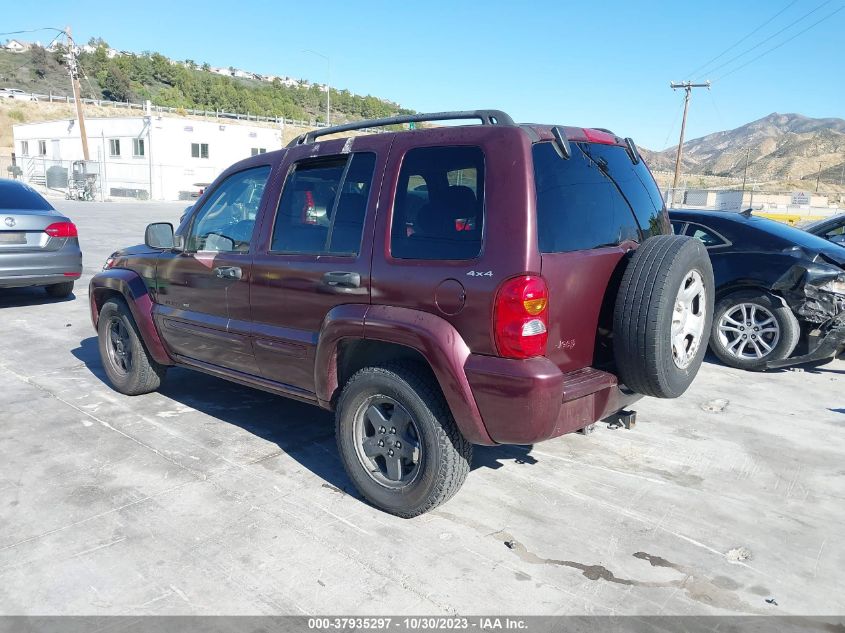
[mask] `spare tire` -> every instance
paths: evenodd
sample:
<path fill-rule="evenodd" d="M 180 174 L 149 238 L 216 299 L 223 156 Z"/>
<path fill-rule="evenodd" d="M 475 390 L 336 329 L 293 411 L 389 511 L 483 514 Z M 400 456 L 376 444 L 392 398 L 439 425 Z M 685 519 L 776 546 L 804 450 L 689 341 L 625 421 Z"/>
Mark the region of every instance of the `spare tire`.
<path fill-rule="evenodd" d="M 649 396 L 673 399 L 683 394 L 696 376 L 706 352 L 713 317 L 714 283 L 712 266 L 707 252 L 700 240 L 686 236 L 660 235 L 645 240 L 633 254 L 622 278 L 614 311 L 613 350 L 620 381 L 631 390 Z"/>

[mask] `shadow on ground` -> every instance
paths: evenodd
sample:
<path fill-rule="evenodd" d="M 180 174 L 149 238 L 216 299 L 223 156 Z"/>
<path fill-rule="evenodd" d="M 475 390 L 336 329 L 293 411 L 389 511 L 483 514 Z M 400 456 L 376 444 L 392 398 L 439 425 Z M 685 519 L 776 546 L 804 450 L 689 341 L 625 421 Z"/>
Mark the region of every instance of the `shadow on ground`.
<path fill-rule="evenodd" d="M 793 371 L 802 371 L 807 373 L 820 374 L 841 374 L 845 375 L 845 370 L 836 369 L 825 367 L 833 362 L 838 357 L 830 357 L 832 358 L 786 367 L 766 370 L 767 373 L 783 373 Z M 708 350 L 703 361 L 710 364 L 727 367 L 721 360 Z M 844 357 L 840 354 L 838 358 L 842 359 Z"/>
<path fill-rule="evenodd" d="M 23 288 L 0 288 L 0 308 L 28 306 L 69 302 L 74 300 L 77 297 L 73 294 L 65 298 L 54 298 L 48 295 L 44 289 L 40 287 L 25 287 Z"/>
<path fill-rule="evenodd" d="M 337 452 L 334 436 L 334 414 L 314 406 L 237 384 L 196 371 L 176 367 L 170 369 L 158 392 L 175 402 L 203 413 L 223 423 L 237 426 L 260 438 L 274 443 L 285 453 L 333 487 L 361 499 L 344 470 Z M 530 453 L 533 446 L 475 446 L 472 470 L 480 468 L 498 469 L 510 461 L 518 464 L 531 465 L 538 462 Z M 109 385 L 100 360 L 97 337 L 83 339 L 72 353 L 104 384 Z"/>

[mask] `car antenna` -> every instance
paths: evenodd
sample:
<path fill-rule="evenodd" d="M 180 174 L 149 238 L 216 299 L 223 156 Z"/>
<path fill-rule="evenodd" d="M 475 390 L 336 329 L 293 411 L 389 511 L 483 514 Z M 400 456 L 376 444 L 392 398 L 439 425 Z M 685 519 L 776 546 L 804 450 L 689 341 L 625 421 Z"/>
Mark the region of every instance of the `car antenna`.
<path fill-rule="evenodd" d="M 750 207 L 739 213 L 742 215 L 747 218 L 750 218 L 752 214 L 753 210 L 754 209 Z"/>

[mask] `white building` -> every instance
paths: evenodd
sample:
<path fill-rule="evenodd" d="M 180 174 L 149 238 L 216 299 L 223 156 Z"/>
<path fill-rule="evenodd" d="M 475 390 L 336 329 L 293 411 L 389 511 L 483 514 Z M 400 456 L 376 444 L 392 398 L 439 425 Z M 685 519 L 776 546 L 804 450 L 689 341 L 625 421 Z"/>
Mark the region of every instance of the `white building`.
<path fill-rule="evenodd" d="M 31 48 L 31 44 L 12 39 L 6 41 L 6 43 L 3 47 L 9 51 L 18 53 L 27 51 Z"/>
<path fill-rule="evenodd" d="M 254 154 L 280 149 L 282 145 L 282 129 L 215 121 L 196 120 L 182 117 L 136 116 L 85 119 L 91 165 L 87 170 L 98 174 L 97 189 L 107 198 L 129 197 L 142 199 L 167 200 L 187 199 L 204 183 L 211 183 L 218 174 L 233 163 Z M 83 159 L 82 146 L 77 122 L 74 118 L 14 125 L 13 130 L 17 163 L 23 171 L 22 178 L 30 183 L 60 189 L 71 171 L 74 162 Z"/>

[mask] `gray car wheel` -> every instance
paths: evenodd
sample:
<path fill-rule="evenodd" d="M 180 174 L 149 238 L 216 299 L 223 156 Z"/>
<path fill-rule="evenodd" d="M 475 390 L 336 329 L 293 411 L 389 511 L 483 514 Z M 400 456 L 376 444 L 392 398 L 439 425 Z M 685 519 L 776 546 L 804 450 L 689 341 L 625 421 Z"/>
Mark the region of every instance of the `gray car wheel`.
<path fill-rule="evenodd" d="M 45 287 L 46 292 L 50 297 L 57 298 L 66 298 L 72 294 L 74 286 L 74 281 L 54 284 Z"/>
<path fill-rule="evenodd" d="M 792 354 L 800 338 L 800 325 L 793 312 L 778 299 L 761 290 L 747 290 L 733 293 L 721 299 L 716 305 L 710 341 L 711 349 L 721 361 L 732 367 L 754 371 L 766 369 L 768 362 L 786 359 Z"/>

